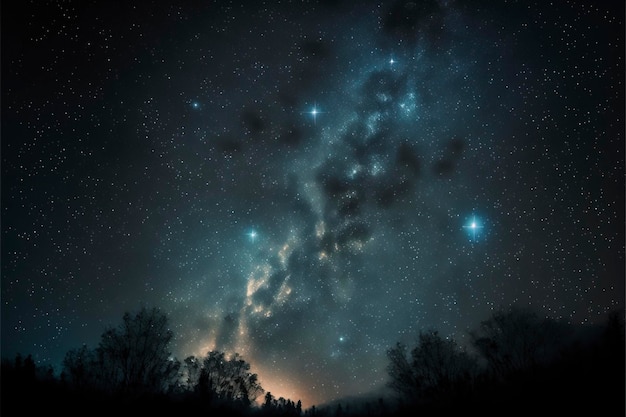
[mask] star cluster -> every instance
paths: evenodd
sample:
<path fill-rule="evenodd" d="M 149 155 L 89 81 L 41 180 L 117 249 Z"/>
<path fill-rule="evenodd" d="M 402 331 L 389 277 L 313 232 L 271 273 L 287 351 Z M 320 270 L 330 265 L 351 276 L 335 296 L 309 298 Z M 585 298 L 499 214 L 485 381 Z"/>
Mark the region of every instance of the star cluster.
<path fill-rule="evenodd" d="M 100 2 L 57 2 L 8 5 L 3 9 L 2 162 L 2 353 L 29 352 L 39 361 L 59 366 L 66 351 L 82 344 L 95 345 L 105 326 L 117 323 L 123 314 L 148 303 L 168 312 L 175 332 L 175 356 L 202 355 L 212 349 L 241 353 L 252 365 L 266 391 L 311 405 L 384 388 L 387 349 L 399 341 L 412 342 L 420 329 L 434 328 L 464 344 L 468 332 L 494 309 L 511 305 L 530 306 L 540 314 L 577 323 L 595 322 L 624 305 L 624 12 L 620 2 L 481 2 L 396 0 L 387 2 L 314 1 L 294 7 L 290 2 L 207 2 L 203 4 L 146 6 Z"/>

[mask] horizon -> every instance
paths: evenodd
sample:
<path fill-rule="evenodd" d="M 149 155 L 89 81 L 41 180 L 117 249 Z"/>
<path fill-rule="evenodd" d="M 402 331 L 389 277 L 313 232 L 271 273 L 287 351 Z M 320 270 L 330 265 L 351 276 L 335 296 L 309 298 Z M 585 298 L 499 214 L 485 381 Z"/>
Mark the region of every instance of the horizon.
<path fill-rule="evenodd" d="M 305 388 L 302 395 L 286 396 L 279 394 L 285 389 L 273 389 L 271 383 L 267 385 L 260 377 L 259 382 L 264 391 L 252 404 L 256 407 L 262 407 L 265 394 L 270 393 L 277 399 L 283 398 L 295 402 L 301 401 L 303 410 L 309 410 L 313 407 L 319 410 L 336 406 L 350 404 L 356 405 L 381 399 L 394 401 L 398 401 L 398 397 L 388 385 L 389 379 L 382 385 L 366 391 L 329 399 L 321 403 L 313 403 L 308 400 Z M 556 323 L 568 326 L 571 333 L 569 337 L 578 342 L 592 341 L 597 338 L 597 334 L 586 334 L 591 330 L 598 332 L 605 330 L 605 326 L 611 314 L 620 313 L 619 317 L 624 320 L 624 310 L 613 310 L 597 322 L 573 323 L 563 319 L 559 320 L 551 319 Z M 45 368 L 49 366 L 53 369 L 55 378 L 61 378 L 62 364 L 54 364 L 35 361 L 38 366 Z M 472 343 L 464 345 L 458 345 L 459 351 L 468 352 L 471 357 L 478 358 L 480 354 Z M 18 352 L 12 355 L 6 356 L 2 353 L 2 360 L 11 362 L 17 354 L 24 358 L 32 355 L 27 352 Z M 171 359 L 181 361 L 189 356 L 194 356 L 198 359 L 204 358 L 210 351 L 197 355 L 170 356 Z M 413 344 L 408 344 L 410 349 L 416 347 L 420 333 L 437 329 L 421 329 L 414 337 Z M 468 330 L 468 332 L 476 331 L 484 320 L 480 320 L 474 328 Z M 231 352 L 226 354 L 226 358 L 231 358 L 239 352 Z M 259 375 L 259 370 L 252 365 L 251 372 Z M 440 335 L 446 340 L 455 340 L 446 335 Z M 86 345 L 90 349 L 97 348 L 97 343 L 92 346 Z M 106 328 L 116 328 L 116 325 L 110 325 Z M 550 319 L 550 318 L 536 316 L 541 319 Z M 534 314 L 533 310 L 525 310 Z M 483 319 L 490 319 L 491 315 Z M 78 345 L 72 348 L 79 348 Z M 137 311 L 132 311 L 131 315 Z M 387 352 L 384 357 L 387 358 Z"/>

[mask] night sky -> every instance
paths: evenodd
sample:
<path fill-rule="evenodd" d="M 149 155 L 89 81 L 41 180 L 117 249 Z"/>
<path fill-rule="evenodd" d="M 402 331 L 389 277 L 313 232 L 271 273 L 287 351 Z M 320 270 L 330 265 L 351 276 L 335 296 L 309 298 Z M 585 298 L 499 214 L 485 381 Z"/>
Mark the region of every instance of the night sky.
<path fill-rule="evenodd" d="M 468 333 L 495 310 L 515 304 L 570 323 L 600 323 L 611 310 L 624 309 L 624 3 L 619 1 L 480 1 L 427 0 L 406 1 L 160 2 L 105 1 L 9 2 L 2 7 L 2 248 L 2 356 L 31 353 L 38 362 L 59 367 L 66 351 L 84 344 L 94 348 L 106 326 L 119 324 L 124 312 L 155 306 L 167 312 L 175 337 L 172 354 L 181 359 L 214 349 L 243 354 L 267 392 L 311 404 L 379 390 L 387 382 L 385 351 L 399 341 L 413 343 L 419 331 L 433 328 L 463 344 L 469 341 Z"/>

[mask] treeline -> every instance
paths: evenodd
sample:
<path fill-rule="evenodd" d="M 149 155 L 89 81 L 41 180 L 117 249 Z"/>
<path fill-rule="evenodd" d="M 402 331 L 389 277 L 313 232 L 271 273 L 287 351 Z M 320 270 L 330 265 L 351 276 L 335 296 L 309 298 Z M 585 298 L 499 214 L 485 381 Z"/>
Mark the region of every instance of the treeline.
<path fill-rule="evenodd" d="M 37 367 L 30 355 L 25 358 L 19 355 L 13 360 L 2 359 L 2 415 L 30 415 L 30 413 L 55 410 L 67 415 L 125 415 L 130 412 L 153 413 L 208 412 L 219 415 L 248 415 L 258 410 L 252 406 L 259 396 L 264 393 L 256 375 L 250 371 L 250 365 L 238 353 L 228 357 L 224 352 L 211 351 L 204 357 L 190 356 L 181 361 L 171 356 L 170 345 L 173 338 L 166 315 L 160 310 L 143 308 L 134 315 L 126 312 L 120 325 L 105 330 L 97 347 L 93 349 L 84 346 L 67 352 L 63 361 L 60 376 L 56 378 L 50 367 Z M 264 412 L 281 411 L 284 399 L 271 403 L 264 408 Z"/>
<path fill-rule="evenodd" d="M 530 310 L 512 308 L 494 313 L 470 334 L 470 344 L 462 348 L 452 339 L 431 330 L 421 332 L 412 347 L 399 343 L 387 351 L 390 395 L 384 398 L 303 409 L 300 401 L 274 397 L 270 392 L 265 393 L 249 364 L 239 355 L 213 351 L 202 357 L 190 356 L 181 361 L 171 356 L 170 345 L 173 337 L 166 315 L 158 309 L 142 309 L 135 314 L 124 314 L 121 325 L 104 330 L 97 348 L 82 347 L 68 351 L 63 361 L 60 375 L 56 376 L 50 366 L 37 366 L 31 356 L 2 360 L 2 415 L 29 415 L 36 412 L 60 412 L 66 415 L 126 415 L 132 412 L 161 415 L 186 413 L 202 413 L 210 415 L 271 416 L 326 416 L 449 415 L 479 413 L 483 415 L 580 414 L 624 415 L 625 375 L 624 325 L 623 314 L 612 314 L 603 326 L 579 327 L 540 317 Z"/>
<path fill-rule="evenodd" d="M 625 353 L 623 312 L 611 314 L 602 326 L 576 326 L 541 317 L 527 309 L 511 308 L 495 312 L 475 330 L 470 333 L 470 345 L 462 348 L 452 338 L 444 337 L 435 330 L 421 331 L 413 347 L 399 343 L 387 351 L 389 380 L 388 385 L 397 401 L 391 407 L 382 400 L 352 404 L 338 404 L 321 410 L 321 414 L 328 416 L 395 415 L 421 416 L 476 415 L 488 416 L 571 415 L 625 415 Z"/>

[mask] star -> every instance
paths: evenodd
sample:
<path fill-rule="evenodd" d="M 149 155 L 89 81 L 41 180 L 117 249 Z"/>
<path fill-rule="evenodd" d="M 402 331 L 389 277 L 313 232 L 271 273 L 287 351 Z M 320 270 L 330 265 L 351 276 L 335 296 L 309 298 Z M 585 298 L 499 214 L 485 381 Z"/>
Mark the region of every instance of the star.
<path fill-rule="evenodd" d="M 199 109 L 200 107 L 200 103 L 196 101 L 194 101 L 191 103 L 191 107 L 195 110 Z"/>
<path fill-rule="evenodd" d="M 256 230 L 252 229 L 247 233 L 248 239 L 252 242 L 256 241 L 257 237 L 258 239 L 258 234 Z"/>
<path fill-rule="evenodd" d="M 318 109 L 316 104 L 314 104 L 311 110 L 305 113 L 312 115 L 314 122 L 315 125 L 316 123 L 317 115 L 323 113 Z"/>
<path fill-rule="evenodd" d="M 474 215 L 471 220 L 466 224 L 462 227 L 465 229 L 471 234 L 473 240 L 475 241 L 478 233 L 480 233 L 481 229 L 484 227 Z"/>
<path fill-rule="evenodd" d="M 395 66 L 393 65 L 397 63 L 397 62 L 392 56 L 388 61 L 389 67 L 392 71 L 394 67 Z"/>

